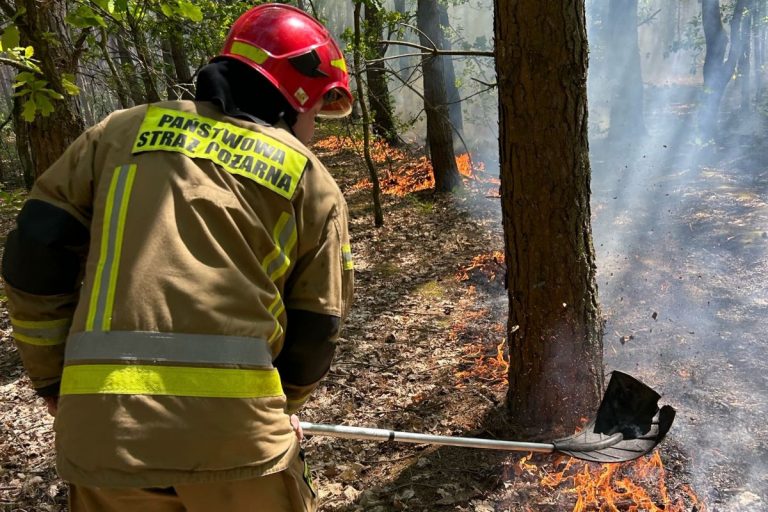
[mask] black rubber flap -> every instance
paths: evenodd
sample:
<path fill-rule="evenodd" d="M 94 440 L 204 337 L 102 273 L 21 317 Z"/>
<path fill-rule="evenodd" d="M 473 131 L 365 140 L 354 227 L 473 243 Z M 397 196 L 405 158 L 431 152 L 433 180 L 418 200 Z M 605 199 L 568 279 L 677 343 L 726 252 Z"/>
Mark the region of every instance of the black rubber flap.
<path fill-rule="evenodd" d="M 660 395 L 641 382 L 622 372 L 614 371 L 594 421 L 582 431 L 572 436 L 554 441 L 555 450 L 580 459 L 603 463 L 630 461 L 648 453 L 661 442 L 670 428 L 674 419 L 675 411 L 671 406 L 666 405 L 659 409 L 658 402 Z"/>

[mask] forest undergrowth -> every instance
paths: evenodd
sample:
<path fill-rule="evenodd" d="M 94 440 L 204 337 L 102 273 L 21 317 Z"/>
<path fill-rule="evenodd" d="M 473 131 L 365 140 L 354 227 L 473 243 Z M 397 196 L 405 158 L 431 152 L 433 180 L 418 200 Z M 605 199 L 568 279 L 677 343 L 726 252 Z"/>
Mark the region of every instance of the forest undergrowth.
<path fill-rule="evenodd" d="M 349 138 L 321 138 L 315 149 L 339 181 L 350 206 L 352 243 L 356 269 L 356 298 L 331 370 L 301 414 L 302 421 L 387 428 L 443 435 L 503 438 L 506 429 L 504 399 L 506 391 L 506 291 L 497 181 L 485 175 L 479 162 L 464 162 L 466 190 L 451 197 L 434 197 L 428 189 L 429 172 L 421 155 L 412 151 L 381 148 L 377 153 L 384 193 L 385 226 L 374 229 L 369 187 L 361 157 Z M 608 467 L 586 464 L 563 457 L 486 450 L 344 440 L 315 436 L 304 441 L 324 512 L 448 511 L 705 510 L 689 483 L 688 456 L 671 438 L 652 456 L 633 464 Z M 22 374 L 19 358 L 12 343 L 7 313 L 3 306 L 0 351 L 0 511 L 64 511 L 67 486 L 55 477 L 52 422 Z M 1 225 L 3 240 L 13 221 L 6 212 Z"/>

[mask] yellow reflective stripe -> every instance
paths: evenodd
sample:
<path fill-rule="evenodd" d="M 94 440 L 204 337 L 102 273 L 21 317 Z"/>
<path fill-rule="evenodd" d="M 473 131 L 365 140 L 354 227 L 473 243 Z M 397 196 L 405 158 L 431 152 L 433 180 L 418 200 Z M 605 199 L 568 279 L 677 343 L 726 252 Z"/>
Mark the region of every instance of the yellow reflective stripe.
<path fill-rule="evenodd" d="M 11 318 L 11 324 L 13 328 L 12 336 L 18 341 L 24 343 L 41 346 L 50 346 L 64 343 L 67 337 L 71 323 L 71 319 L 67 318 L 41 321 L 28 321 Z"/>
<path fill-rule="evenodd" d="M 342 252 L 343 266 L 344 270 L 354 270 L 354 263 L 351 250 L 351 246 L 348 244 L 343 244 L 341 250 L 342 248 Z"/>
<path fill-rule="evenodd" d="M 292 215 L 282 212 L 276 224 L 273 233 L 275 248 L 267 255 L 262 263 L 262 267 L 272 281 L 274 282 L 285 274 L 290 266 L 291 262 L 289 255 L 297 241 L 297 234 L 295 221 Z"/>
<path fill-rule="evenodd" d="M 115 169 L 112 176 L 105 205 L 100 252 L 94 279 L 89 305 L 89 310 L 86 321 L 86 330 L 108 330 L 111 326 L 111 320 L 115 288 L 117 278 L 127 206 L 136 171 L 136 165 L 123 165 Z"/>
<path fill-rule="evenodd" d="M 275 320 L 275 328 L 272 333 L 268 340 L 269 345 L 276 339 L 284 333 L 283 328 L 279 320 L 280 315 L 285 311 L 285 307 L 283 302 L 279 294 L 278 295 L 271 305 L 269 306 L 268 310 Z"/>
<path fill-rule="evenodd" d="M 331 66 L 339 69 L 346 73 L 348 72 L 347 69 L 346 63 L 343 57 L 342 58 L 333 60 L 331 62 Z"/>
<path fill-rule="evenodd" d="M 61 395 L 87 394 L 128 394 L 236 398 L 255 398 L 283 395 L 280 379 L 277 370 L 181 367 L 142 365 L 73 365 L 64 367 L 60 391 Z"/>
<path fill-rule="evenodd" d="M 66 339 L 66 335 L 60 337 L 52 338 L 44 338 L 31 335 L 27 335 L 17 332 L 13 332 L 12 337 L 17 341 L 32 345 L 39 346 L 52 346 L 59 345 L 64 343 Z"/>
<path fill-rule="evenodd" d="M 133 153 L 156 151 L 179 152 L 191 158 L 206 159 L 220 166 L 224 171 L 247 178 L 288 199 L 293 197 L 308 161 L 307 157 L 289 146 L 269 136 L 228 123 L 186 112 L 152 106 L 148 109 L 133 145 Z"/>
<path fill-rule="evenodd" d="M 117 222 L 117 229 L 115 235 L 115 252 L 112 271 L 110 272 L 108 288 L 107 289 L 106 306 L 104 312 L 104 321 L 103 330 L 108 331 L 111 327 L 111 323 L 116 285 L 120 267 L 119 263 L 122 247 L 125 223 L 130 195 L 135 178 L 137 166 L 132 164 L 126 171 L 127 172 L 125 188 L 119 208 L 119 216 Z"/>
<path fill-rule="evenodd" d="M 17 328 L 40 329 L 47 329 L 59 327 L 64 327 L 68 328 L 71 323 L 71 319 L 67 318 L 41 321 L 35 321 L 21 320 L 11 317 L 10 320 L 13 327 Z"/>
<path fill-rule="evenodd" d="M 231 54 L 244 57 L 257 64 L 262 64 L 269 58 L 269 54 L 261 48 L 242 41 L 235 41 L 232 45 L 230 51 Z"/>

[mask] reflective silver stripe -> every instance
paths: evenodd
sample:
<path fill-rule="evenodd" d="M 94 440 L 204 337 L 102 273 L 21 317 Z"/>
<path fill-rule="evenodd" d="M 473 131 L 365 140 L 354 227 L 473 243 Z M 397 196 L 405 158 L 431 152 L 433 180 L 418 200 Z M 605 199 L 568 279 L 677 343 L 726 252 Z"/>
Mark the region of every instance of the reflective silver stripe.
<path fill-rule="evenodd" d="M 116 361 L 190 364 L 208 366 L 229 365 L 244 367 L 272 368 L 272 356 L 266 341 L 259 338 L 215 335 L 124 331 L 88 331 L 77 333 L 71 336 L 66 344 L 65 361 L 67 365 L 77 362 Z"/>
<path fill-rule="evenodd" d="M 109 330 L 111 324 L 112 304 L 122 242 L 122 232 L 124 224 L 126 208 L 136 170 L 136 165 L 124 165 L 115 169 L 111 182 L 105 206 L 104 221 L 99 261 L 97 267 L 86 325 L 86 330 Z"/>
<path fill-rule="evenodd" d="M 11 324 L 13 328 L 13 336 L 21 341 L 33 344 L 49 345 L 63 343 L 68 333 L 71 322 L 69 318 L 60 320 L 35 322 L 27 321 L 22 321 L 11 318 Z"/>

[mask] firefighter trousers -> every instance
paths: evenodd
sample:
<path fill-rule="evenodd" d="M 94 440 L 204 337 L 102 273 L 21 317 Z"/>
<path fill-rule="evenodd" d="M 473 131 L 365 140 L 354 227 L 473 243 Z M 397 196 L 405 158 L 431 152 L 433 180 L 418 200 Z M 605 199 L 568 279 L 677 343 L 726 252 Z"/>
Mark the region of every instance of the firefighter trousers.
<path fill-rule="evenodd" d="M 254 511 L 285 512 L 316 512 L 317 500 L 305 465 L 299 456 L 286 470 L 274 474 L 250 479 L 181 485 L 160 489 L 107 488 L 70 485 L 69 512 L 250 512 Z"/>

